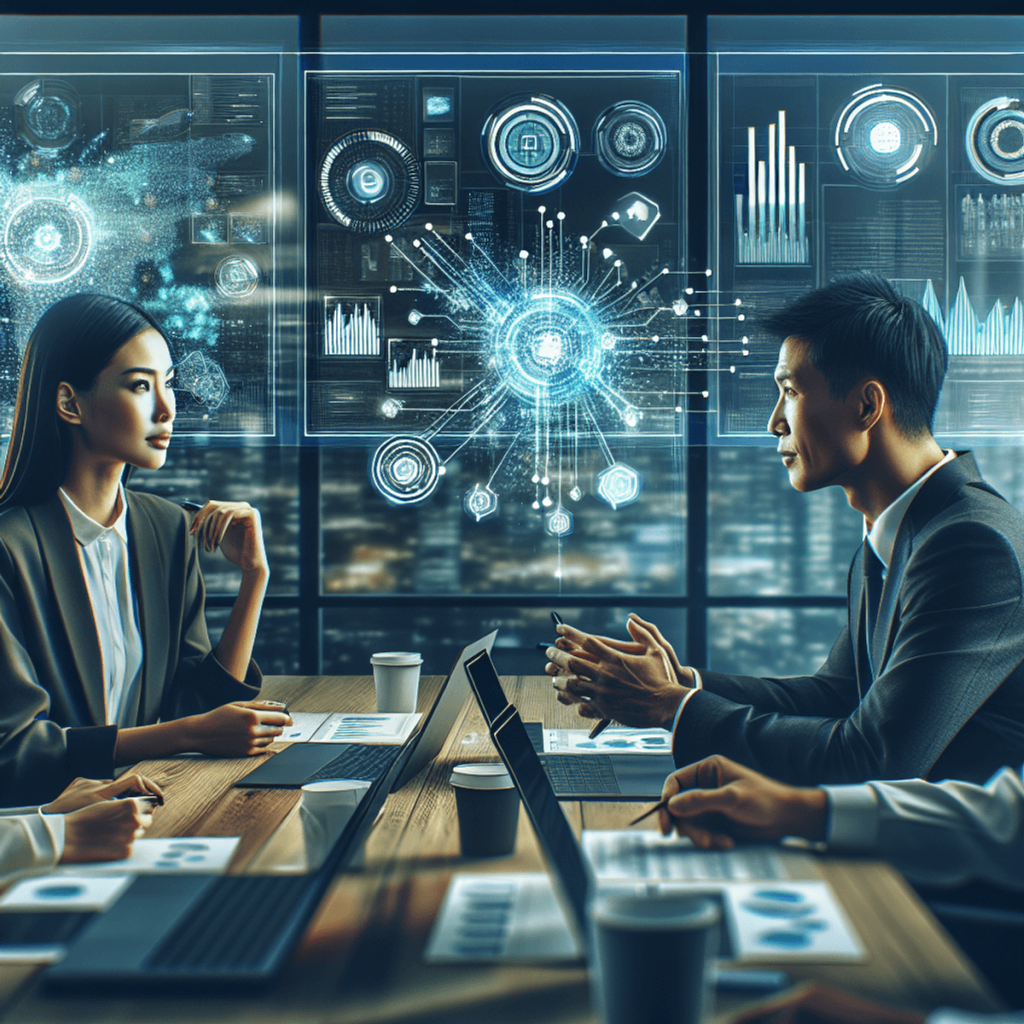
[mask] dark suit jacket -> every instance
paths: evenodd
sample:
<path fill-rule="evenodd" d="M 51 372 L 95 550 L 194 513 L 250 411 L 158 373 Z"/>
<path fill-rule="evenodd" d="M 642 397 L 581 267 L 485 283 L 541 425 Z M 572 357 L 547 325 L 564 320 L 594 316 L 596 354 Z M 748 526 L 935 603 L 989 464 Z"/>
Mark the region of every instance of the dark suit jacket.
<path fill-rule="evenodd" d="M 772 776 L 795 784 L 852 783 L 875 779 L 952 778 L 982 782 L 1004 765 L 1020 765 L 1024 752 L 1024 517 L 984 483 L 969 452 L 934 472 L 914 498 L 898 530 L 879 610 L 873 649 L 868 657 L 861 553 L 856 555 L 848 578 L 848 624 L 815 675 L 769 679 L 702 671 L 704 689 L 694 694 L 682 712 L 674 737 L 674 756 L 680 766 L 717 752 Z"/>
<path fill-rule="evenodd" d="M 46 802 L 76 776 L 110 778 L 113 770 L 117 727 L 105 724 L 104 686 L 98 636 L 71 526 L 58 495 L 38 506 L 14 508 L 0 515 L 0 806 Z M 253 662 L 244 683 L 237 682 L 213 657 L 204 617 L 204 587 L 187 515 L 176 505 L 156 496 L 128 491 L 127 495 L 130 568 L 138 607 L 145 662 L 135 719 L 139 725 L 200 713 L 227 702 L 257 697 L 262 678 Z"/>

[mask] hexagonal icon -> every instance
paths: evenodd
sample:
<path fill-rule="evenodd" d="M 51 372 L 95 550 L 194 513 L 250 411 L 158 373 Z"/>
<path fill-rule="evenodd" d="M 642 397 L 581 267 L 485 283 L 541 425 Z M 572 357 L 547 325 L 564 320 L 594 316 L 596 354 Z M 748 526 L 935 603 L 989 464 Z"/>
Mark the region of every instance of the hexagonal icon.
<path fill-rule="evenodd" d="M 614 509 L 633 502 L 639 497 L 641 486 L 641 480 L 639 474 L 626 464 L 617 462 L 600 473 L 597 479 L 597 494 Z"/>
<path fill-rule="evenodd" d="M 572 514 L 559 505 L 547 514 L 544 519 L 544 528 L 549 535 L 557 537 L 567 536 L 572 533 L 574 522 Z"/>
<path fill-rule="evenodd" d="M 477 522 L 495 513 L 498 508 L 498 495 L 487 486 L 481 487 L 478 483 L 465 493 L 463 501 L 464 509 L 467 514 L 474 517 Z"/>
<path fill-rule="evenodd" d="M 643 240 L 660 217 L 660 207 L 654 200 L 637 192 L 631 192 L 618 200 L 612 213 L 612 219 L 638 240 Z"/>

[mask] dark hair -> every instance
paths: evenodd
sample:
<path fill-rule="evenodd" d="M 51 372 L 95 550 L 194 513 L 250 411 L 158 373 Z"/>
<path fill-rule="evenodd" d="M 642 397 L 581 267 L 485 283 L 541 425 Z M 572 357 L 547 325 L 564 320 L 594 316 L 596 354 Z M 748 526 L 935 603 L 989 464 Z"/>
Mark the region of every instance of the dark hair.
<path fill-rule="evenodd" d="M 844 399 L 854 385 L 867 376 L 877 377 L 885 386 L 891 399 L 894 423 L 903 435 L 914 439 L 931 430 L 949 358 L 941 329 L 919 303 L 898 293 L 889 281 L 874 273 L 863 271 L 833 280 L 829 285 L 805 294 L 780 311 L 760 322 L 766 331 L 781 338 L 795 337 L 807 343 L 810 361 L 827 380 L 833 398 Z"/>
<path fill-rule="evenodd" d="M 157 322 L 147 313 L 127 302 L 106 295 L 81 293 L 59 300 L 43 314 L 29 338 L 23 358 L 9 448 L 0 481 L 0 508 L 38 504 L 54 494 L 68 473 L 73 449 L 70 427 L 56 414 L 57 385 L 64 380 L 80 390 L 89 389 L 120 347 L 141 331 L 151 328 L 165 334 Z"/>

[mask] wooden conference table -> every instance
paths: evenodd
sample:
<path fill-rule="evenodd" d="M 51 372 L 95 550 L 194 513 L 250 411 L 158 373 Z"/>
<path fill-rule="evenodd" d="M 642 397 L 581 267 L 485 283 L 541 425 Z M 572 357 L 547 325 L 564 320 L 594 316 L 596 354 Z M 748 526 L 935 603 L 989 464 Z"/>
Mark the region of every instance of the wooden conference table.
<path fill-rule="evenodd" d="M 366 1024 L 385 1022 L 468 1024 L 530 1021 L 537 1024 L 593 1024 L 585 970 L 569 966 L 427 966 L 421 955 L 452 871 L 542 871 L 542 858 L 524 813 L 514 857 L 480 862 L 460 857 L 454 796 L 447 782 L 452 764 L 497 758 L 476 704 L 468 702 L 439 757 L 402 790 L 390 796 L 367 842 L 365 870 L 338 875 L 279 983 L 253 994 L 127 993 L 50 996 L 39 991 L 37 967 L 0 966 L 0 1011 L 5 1022 L 44 1024 Z M 882 862 L 822 857 L 814 866 L 833 886 L 869 950 L 869 961 L 855 965 L 783 965 L 796 980 L 813 979 L 891 1004 L 922 1011 L 948 1004 L 981 1011 L 999 1008 L 996 998 L 895 870 Z M 231 760 L 188 758 L 143 762 L 137 768 L 160 783 L 168 794 L 149 836 L 242 835 L 230 872 L 261 872 L 301 861 L 298 791 L 231 789 L 232 784 L 266 757 Z M 262 694 L 303 712 L 375 709 L 371 676 L 349 677 L 268 677 Z M 524 719 L 562 727 L 578 726 L 576 714 L 554 701 L 548 677 L 508 677 L 505 682 Z M 637 811 L 637 804 L 564 803 L 574 827 L 622 827 Z M 430 707 L 442 677 L 423 678 L 419 710 Z M 723 1019 L 744 1004 L 739 996 L 718 996 L 716 1016 Z M 251 907 L 252 928 L 261 927 L 260 906 Z"/>

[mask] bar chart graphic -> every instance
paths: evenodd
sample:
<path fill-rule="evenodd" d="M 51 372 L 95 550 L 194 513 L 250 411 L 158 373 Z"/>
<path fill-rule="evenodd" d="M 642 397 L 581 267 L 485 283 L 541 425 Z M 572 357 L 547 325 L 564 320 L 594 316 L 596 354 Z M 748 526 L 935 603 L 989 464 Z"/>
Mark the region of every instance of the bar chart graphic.
<path fill-rule="evenodd" d="M 393 339 L 389 343 L 388 389 L 406 389 L 441 388 L 441 363 L 437 357 L 437 348 L 431 345 L 411 344 Z"/>
<path fill-rule="evenodd" d="M 1024 305 L 1017 296 L 1009 306 L 997 298 L 983 318 L 978 316 L 963 277 L 961 276 L 957 293 L 948 316 L 944 316 L 931 281 L 927 282 L 922 304 L 939 326 L 946 340 L 950 356 L 981 356 L 1024 355 Z"/>
<path fill-rule="evenodd" d="M 356 357 L 379 356 L 381 352 L 379 323 L 380 319 L 379 298 L 358 300 L 337 296 L 324 296 L 325 321 L 323 355 Z"/>
<path fill-rule="evenodd" d="M 768 125 L 763 159 L 758 159 L 756 127 L 747 127 L 747 191 L 735 194 L 737 262 L 741 264 L 802 264 L 810 261 L 807 235 L 806 164 L 797 161 L 795 147 L 787 144 L 786 110 L 779 110 L 777 122 Z"/>

